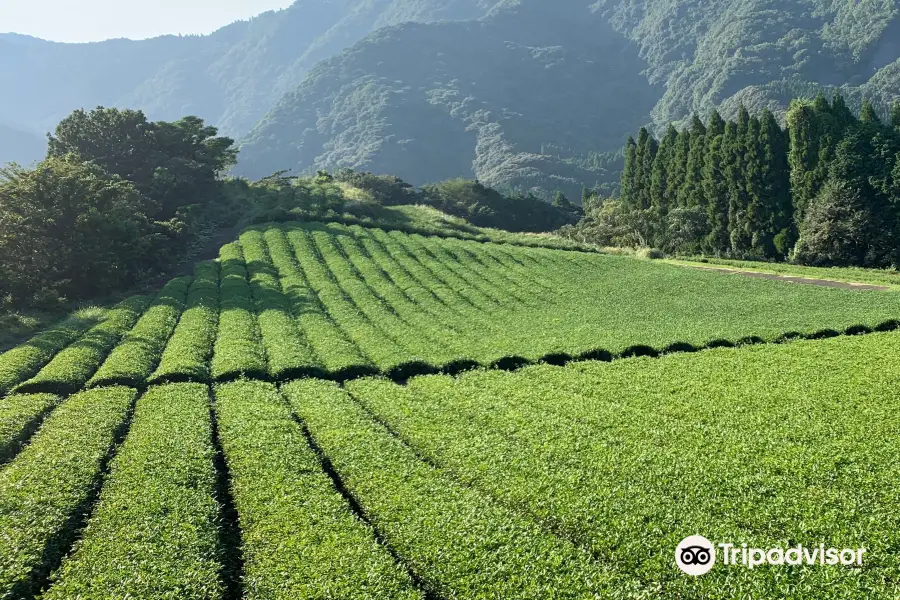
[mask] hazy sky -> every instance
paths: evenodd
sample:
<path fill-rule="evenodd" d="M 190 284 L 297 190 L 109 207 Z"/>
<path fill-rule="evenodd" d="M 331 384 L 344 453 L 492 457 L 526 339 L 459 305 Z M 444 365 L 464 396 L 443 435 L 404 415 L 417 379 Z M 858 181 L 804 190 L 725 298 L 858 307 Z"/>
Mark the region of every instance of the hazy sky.
<path fill-rule="evenodd" d="M 249 18 L 267 10 L 288 7 L 294 0 L 0 0 L 0 32 L 12 32 L 26 34 L 55 41 L 74 42 L 96 41 L 122 37 L 139 39 L 166 34 L 185 34 L 208 33 L 237 20 Z"/>

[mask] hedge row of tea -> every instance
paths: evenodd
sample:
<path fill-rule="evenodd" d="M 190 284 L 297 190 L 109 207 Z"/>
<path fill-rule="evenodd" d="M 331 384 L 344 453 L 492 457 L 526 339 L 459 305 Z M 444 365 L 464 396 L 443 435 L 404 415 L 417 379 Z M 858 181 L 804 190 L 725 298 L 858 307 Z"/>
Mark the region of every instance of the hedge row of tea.
<path fill-rule="evenodd" d="M 245 380 L 212 386 L 184 382 L 152 386 L 142 394 L 124 386 L 94 389 L 63 399 L 45 394 L 6 397 L 0 419 L 5 440 L 16 414 L 25 428 L 40 414 L 49 413 L 25 447 L 10 454 L 0 472 L 0 598 L 266 598 L 636 598 L 669 597 L 730 598 L 752 589 L 754 597 L 838 598 L 895 597 L 900 590 L 900 518 L 896 442 L 900 426 L 900 333 L 879 334 L 620 361 L 534 366 L 515 371 L 475 370 L 458 376 L 420 375 L 402 386 L 382 377 L 362 378 L 344 384 L 308 378 L 284 384 Z M 703 578 L 685 578 L 672 563 L 673 549 L 684 536 L 698 532 L 716 542 L 764 548 L 793 546 L 866 548 L 864 568 L 833 565 L 749 569 L 719 564 Z"/>
<path fill-rule="evenodd" d="M 805 336 L 821 337 L 895 327 L 900 316 L 896 293 L 864 292 L 757 280 L 620 257 L 428 237 L 336 224 L 290 224 L 252 228 L 221 249 L 220 260 L 198 264 L 194 277 L 175 278 L 154 298 L 134 297 L 108 311 L 104 319 L 92 327 L 73 319 L 0 356 L 0 392 L 72 394 L 85 386 L 124 385 L 136 387 L 169 382 L 227 382 L 243 377 L 277 382 L 307 376 L 345 380 L 368 374 L 385 374 L 395 379 L 433 372 L 455 373 L 478 365 L 510 367 L 542 361 L 560 365 L 570 359 L 627 356 Z"/>

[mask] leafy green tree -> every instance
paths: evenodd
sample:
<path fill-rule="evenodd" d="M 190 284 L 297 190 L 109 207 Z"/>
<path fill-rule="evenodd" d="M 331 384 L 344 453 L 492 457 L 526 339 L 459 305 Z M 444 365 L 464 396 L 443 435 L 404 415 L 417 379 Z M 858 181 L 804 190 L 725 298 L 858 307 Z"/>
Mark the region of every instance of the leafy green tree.
<path fill-rule="evenodd" d="M 818 266 L 848 266 L 868 264 L 873 235 L 874 215 L 863 200 L 859 192 L 843 182 L 829 181 L 811 204 L 800 226 L 800 235 L 794 260 L 803 264 Z"/>
<path fill-rule="evenodd" d="M 149 122 L 143 112 L 100 107 L 89 112 L 77 110 L 59 124 L 48 142 L 48 157 L 60 158 L 69 155 L 94 163 L 109 173 L 131 182 L 148 202 L 144 212 L 153 218 L 160 220 L 172 219 L 182 206 L 211 202 L 217 191 L 217 176 L 235 164 L 237 153 L 232 138 L 217 137 L 217 128 L 205 125 L 198 117 L 187 117 L 175 122 Z"/>
<path fill-rule="evenodd" d="M 48 158 L 31 171 L 9 166 L 0 173 L 0 285 L 14 304 L 44 303 L 59 298 L 85 298 L 120 287 L 132 281 L 147 264 L 146 254 L 150 245 L 151 227 L 142 211 L 144 201 L 131 183 L 109 175 L 100 166 L 69 158 Z"/>

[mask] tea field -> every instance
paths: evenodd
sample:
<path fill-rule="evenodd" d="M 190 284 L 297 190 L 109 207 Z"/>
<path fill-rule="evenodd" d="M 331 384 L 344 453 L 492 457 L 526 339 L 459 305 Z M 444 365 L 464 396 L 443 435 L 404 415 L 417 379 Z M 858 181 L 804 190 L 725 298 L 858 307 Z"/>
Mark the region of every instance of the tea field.
<path fill-rule="evenodd" d="M 900 496 L 897 445 L 900 433 L 900 296 L 896 291 L 859 291 L 755 279 L 600 253 L 418 234 L 335 223 L 288 223 L 253 226 L 188 277 L 175 278 L 156 293 L 128 298 L 91 323 L 73 316 L 0 357 L 0 598 L 358 599 L 663 598 L 900 598 Z M 798 544 L 867 548 L 864 566 L 716 567 L 702 578 L 683 575 L 672 558 L 678 541 L 690 534 L 762 548 Z"/>

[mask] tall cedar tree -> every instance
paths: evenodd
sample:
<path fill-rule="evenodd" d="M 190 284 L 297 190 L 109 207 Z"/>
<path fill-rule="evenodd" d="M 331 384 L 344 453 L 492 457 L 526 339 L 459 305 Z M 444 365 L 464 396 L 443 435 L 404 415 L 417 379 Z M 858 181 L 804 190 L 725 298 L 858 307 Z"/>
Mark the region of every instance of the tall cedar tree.
<path fill-rule="evenodd" d="M 630 207 L 635 206 L 636 200 L 636 188 L 637 166 L 636 154 L 637 152 L 637 145 L 634 139 L 629 136 L 626 144 L 624 165 L 621 182 L 621 198 L 624 205 Z"/>
<path fill-rule="evenodd" d="M 650 192 L 652 173 L 652 167 L 657 151 L 657 143 L 646 128 L 642 127 L 639 132 L 635 155 L 635 165 L 634 186 L 632 192 L 632 206 L 639 209 L 648 209 L 650 205 Z"/>
<path fill-rule="evenodd" d="M 690 132 L 687 128 L 678 133 L 669 168 L 668 181 L 668 186 L 665 198 L 669 210 L 681 207 L 679 203 L 679 192 L 686 179 L 687 167 L 690 151 Z"/>
<path fill-rule="evenodd" d="M 900 130 L 900 100 L 893 102 L 891 109 L 891 125 L 896 129 Z"/>
<path fill-rule="evenodd" d="M 651 206 L 659 217 L 663 217 L 668 213 L 667 193 L 669 170 L 673 161 L 675 147 L 678 135 L 678 131 L 670 124 L 666 133 L 659 145 L 657 156 L 654 162 L 651 183 Z"/>
<path fill-rule="evenodd" d="M 767 109 L 762 114 L 760 138 L 763 154 L 763 199 L 767 204 L 769 217 L 768 230 L 772 237 L 771 256 L 780 259 L 786 257 L 795 240 L 795 234 L 792 227 L 793 209 L 790 188 L 790 178 L 788 160 L 788 135 L 779 125 L 773 113 Z"/>
<path fill-rule="evenodd" d="M 678 203 L 680 207 L 691 208 L 706 205 L 702 184 L 702 171 L 706 150 L 706 127 L 695 113 L 691 119 L 689 149 L 684 179 L 678 192 Z"/>
<path fill-rule="evenodd" d="M 703 182 L 704 194 L 708 200 L 707 211 L 708 226 L 710 231 L 705 248 L 709 252 L 717 255 L 728 252 L 730 248 L 728 191 L 725 179 L 724 166 L 723 162 L 725 158 L 723 150 L 726 144 L 732 143 L 729 137 L 724 133 L 710 138 L 709 149 L 703 169 Z M 729 129 L 729 125 L 723 125 L 723 131 Z"/>
<path fill-rule="evenodd" d="M 739 110 L 735 137 L 733 141 L 725 151 L 729 156 L 726 172 L 726 181 L 729 192 L 729 232 L 731 243 L 731 252 L 737 256 L 743 256 L 750 248 L 752 244 L 752 232 L 749 227 L 748 207 L 749 203 L 746 184 L 747 162 L 745 158 L 745 143 L 750 125 L 750 115 L 746 108 L 742 105 Z"/>

